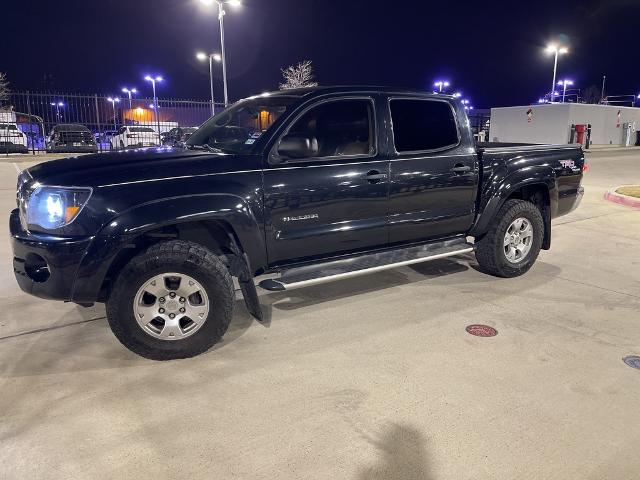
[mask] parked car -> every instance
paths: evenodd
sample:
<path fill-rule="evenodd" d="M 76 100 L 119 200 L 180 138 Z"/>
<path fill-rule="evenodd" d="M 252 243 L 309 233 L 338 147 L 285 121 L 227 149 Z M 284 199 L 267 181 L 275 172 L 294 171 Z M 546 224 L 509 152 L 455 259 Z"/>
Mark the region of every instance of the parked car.
<path fill-rule="evenodd" d="M 132 147 L 137 148 L 141 147 L 158 146 L 160 145 L 160 136 L 153 128 L 146 126 L 122 126 L 110 139 L 110 141 L 112 148 L 128 148 Z"/>
<path fill-rule="evenodd" d="M 196 131 L 198 127 L 176 127 L 163 134 L 162 135 L 162 145 L 169 146 L 176 146 L 180 145 L 184 142 Z"/>
<path fill-rule="evenodd" d="M 0 122 L 0 153 L 28 153 L 28 143 L 27 136 L 24 132 L 20 131 L 16 123 Z"/>
<path fill-rule="evenodd" d="M 98 149 L 92 133 L 86 126 L 79 124 L 58 124 L 52 128 L 46 140 L 46 148 L 47 152 L 56 153 L 79 153 L 83 152 L 90 153 L 96 153 Z"/>
<path fill-rule="evenodd" d="M 268 291 L 284 291 L 474 251 L 481 270 L 499 277 L 516 277 L 530 270 L 541 249 L 551 248 L 551 220 L 576 208 L 582 198 L 583 154 L 581 146 L 475 144 L 463 106 L 452 96 L 381 88 L 322 87 L 287 91 L 242 100 L 213 117 L 186 141 L 186 150 L 141 150 L 119 155 L 104 154 L 41 163 L 20 174 L 17 195 L 19 207 L 10 214 L 14 272 L 21 289 L 39 297 L 75 302 L 84 305 L 105 301 L 108 321 L 114 334 L 128 348 L 145 357 L 160 360 L 189 357 L 204 352 L 222 338 L 231 321 L 235 300 L 232 277 L 237 277 L 248 311 L 260 321 L 264 318 L 255 283 Z"/>

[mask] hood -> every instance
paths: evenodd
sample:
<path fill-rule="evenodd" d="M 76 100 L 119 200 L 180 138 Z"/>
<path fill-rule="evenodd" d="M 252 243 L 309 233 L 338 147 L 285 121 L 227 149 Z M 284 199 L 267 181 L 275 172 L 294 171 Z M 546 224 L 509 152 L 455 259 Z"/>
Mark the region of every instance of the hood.
<path fill-rule="evenodd" d="M 159 148 L 130 150 L 72 157 L 41 163 L 28 169 L 30 176 L 41 184 L 61 186 L 83 186 L 96 187 L 115 184 L 122 182 L 140 181 L 201 174 L 206 173 L 229 172 L 246 169 L 247 164 L 240 159 L 248 156 L 161 147 Z M 255 165 L 254 161 L 249 164 Z"/>

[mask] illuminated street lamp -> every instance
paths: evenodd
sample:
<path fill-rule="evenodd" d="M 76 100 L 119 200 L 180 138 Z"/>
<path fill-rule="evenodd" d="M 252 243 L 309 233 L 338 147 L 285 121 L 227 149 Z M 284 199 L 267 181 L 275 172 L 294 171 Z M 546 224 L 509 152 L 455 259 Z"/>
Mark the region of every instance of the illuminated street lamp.
<path fill-rule="evenodd" d="M 125 87 L 126 88 L 122 88 L 122 92 L 123 92 L 128 94 L 129 104 L 129 108 L 131 111 L 132 107 L 132 94 L 137 94 L 137 89 L 135 88 L 129 89 Z"/>
<path fill-rule="evenodd" d="M 565 101 L 566 89 L 569 84 L 569 86 L 573 85 L 573 81 L 564 79 L 558 82 L 558 85 L 563 86 L 562 101 L 563 104 Z"/>
<path fill-rule="evenodd" d="M 212 116 L 215 115 L 214 96 L 213 66 L 213 61 L 219 62 L 223 61 L 221 55 L 217 53 L 206 54 L 202 52 L 198 52 L 196 55 L 196 58 L 201 61 L 209 60 L 210 85 L 211 99 L 211 108 Z"/>
<path fill-rule="evenodd" d="M 470 105 L 470 101 L 468 99 L 465 99 L 461 100 L 462 105 L 463 103 L 464 108 L 466 111 L 471 110 L 473 110 L 473 106 Z"/>
<path fill-rule="evenodd" d="M 158 132 L 160 135 L 160 129 L 158 112 L 157 110 L 158 106 L 156 92 L 156 82 L 162 82 L 163 80 L 162 76 L 157 76 L 153 77 L 149 75 L 145 75 L 144 79 L 152 83 L 154 112 L 155 120 L 157 127 Z"/>
<path fill-rule="evenodd" d="M 438 87 L 439 91 L 439 93 L 442 93 L 443 89 L 449 87 L 449 85 L 450 85 L 448 81 L 437 81 L 433 83 L 435 87 Z"/>
<path fill-rule="evenodd" d="M 50 105 L 55 107 L 56 109 L 56 115 L 57 119 L 59 122 L 61 121 L 60 108 L 64 106 L 64 103 L 60 101 L 58 102 L 51 102 Z"/>
<path fill-rule="evenodd" d="M 546 49 L 547 53 L 551 53 L 554 54 L 554 65 L 552 86 L 551 93 L 551 98 L 550 100 L 553 104 L 555 86 L 556 84 L 556 78 L 558 58 L 559 55 L 568 53 L 568 48 L 560 46 L 551 44 Z"/>
<path fill-rule="evenodd" d="M 201 0 L 202 3 L 206 5 L 211 5 L 216 2 L 218 9 L 218 16 L 220 28 L 221 53 L 221 57 L 223 73 L 224 97 L 224 103 L 225 107 L 228 106 L 228 91 L 227 84 L 226 61 L 225 49 L 224 28 L 224 17 L 226 14 L 224 7 L 227 4 L 233 7 L 238 7 L 242 4 L 240 0 Z"/>
<path fill-rule="evenodd" d="M 117 130 L 116 117 L 116 111 L 115 104 L 120 102 L 120 99 L 116 97 L 108 97 L 106 100 L 112 104 L 113 112 L 114 130 Z"/>

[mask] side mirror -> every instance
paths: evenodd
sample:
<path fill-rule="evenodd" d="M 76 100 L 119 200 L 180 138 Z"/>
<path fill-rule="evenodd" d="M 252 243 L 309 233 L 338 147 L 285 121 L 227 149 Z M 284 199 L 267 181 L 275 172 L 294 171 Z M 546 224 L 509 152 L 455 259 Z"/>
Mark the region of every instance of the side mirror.
<path fill-rule="evenodd" d="M 281 140 L 278 146 L 277 153 L 278 155 L 286 158 L 295 159 L 307 158 L 316 156 L 318 153 L 318 144 L 317 139 L 294 135 L 286 135 Z"/>

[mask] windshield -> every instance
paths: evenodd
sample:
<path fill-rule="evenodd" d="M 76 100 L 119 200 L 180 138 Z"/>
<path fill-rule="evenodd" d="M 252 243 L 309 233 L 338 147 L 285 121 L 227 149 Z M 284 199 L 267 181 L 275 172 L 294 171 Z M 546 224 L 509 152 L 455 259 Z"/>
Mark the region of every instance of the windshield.
<path fill-rule="evenodd" d="M 250 152 L 254 144 L 294 102 L 298 100 L 297 96 L 279 96 L 248 99 L 240 102 L 217 114 L 191 135 L 186 143 L 188 149 L 197 147 L 218 149 L 226 153 L 246 153 Z"/>
<path fill-rule="evenodd" d="M 14 124 L 10 124 L 0 123 L 0 129 L 9 130 L 17 130 L 17 126 Z"/>

